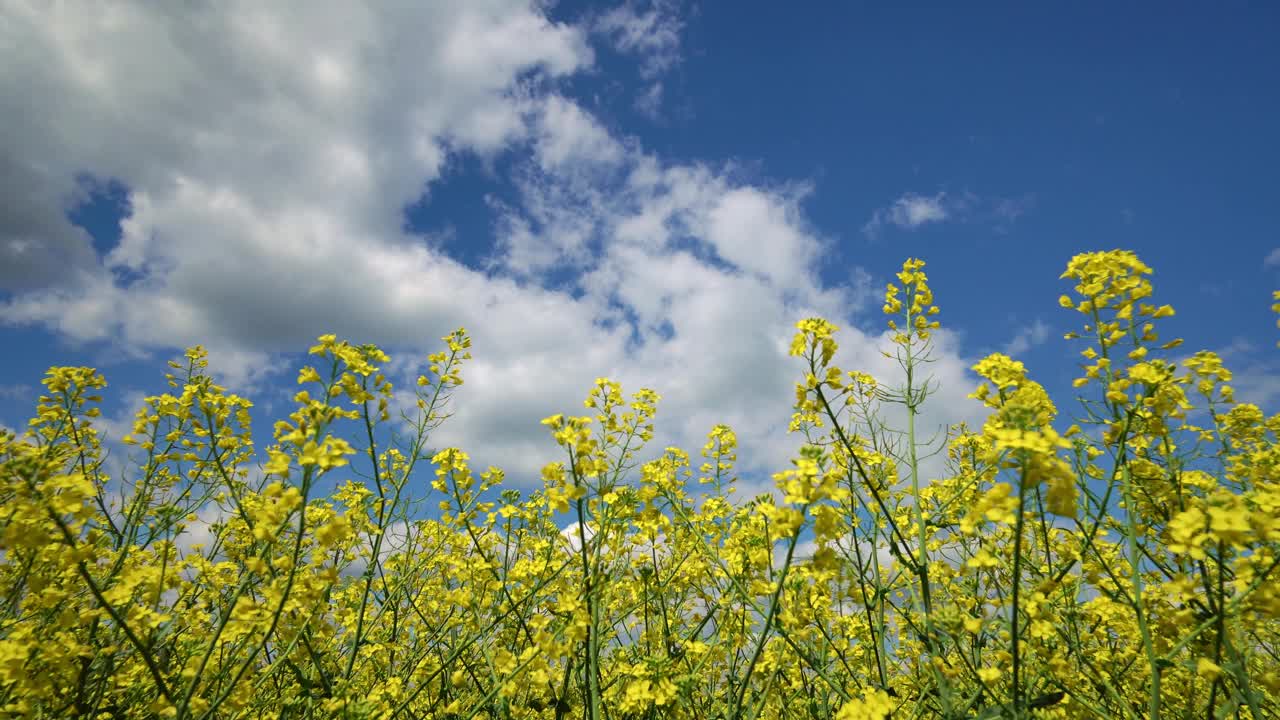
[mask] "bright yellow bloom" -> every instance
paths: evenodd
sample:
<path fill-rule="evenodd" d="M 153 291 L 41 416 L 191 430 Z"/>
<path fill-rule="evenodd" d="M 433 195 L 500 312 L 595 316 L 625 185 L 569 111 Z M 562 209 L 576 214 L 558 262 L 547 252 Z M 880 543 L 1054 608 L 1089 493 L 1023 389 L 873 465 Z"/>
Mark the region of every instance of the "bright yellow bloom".
<path fill-rule="evenodd" d="M 895 704 L 886 692 L 881 690 L 868 688 L 864 690 L 860 698 L 855 698 L 844 704 L 836 714 L 835 720 L 885 720 L 895 709 Z"/>

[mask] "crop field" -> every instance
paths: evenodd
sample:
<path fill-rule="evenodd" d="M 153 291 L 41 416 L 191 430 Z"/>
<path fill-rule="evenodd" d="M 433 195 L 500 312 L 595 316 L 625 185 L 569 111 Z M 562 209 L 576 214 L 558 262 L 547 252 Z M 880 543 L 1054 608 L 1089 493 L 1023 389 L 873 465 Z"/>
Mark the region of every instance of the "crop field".
<path fill-rule="evenodd" d="M 805 442 L 790 466 L 773 475 L 774 491 L 746 499 L 735 492 L 738 440 L 731 426 L 714 425 L 697 451 L 650 447 L 661 397 L 602 378 L 587 392 L 586 415 L 556 414 L 542 421 L 562 455 L 541 470 L 541 489 L 528 493 L 505 487 L 501 468 L 471 468 L 466 448 L 430 445 L 449 399 L 458 402 L 473 344 L 464 328 L 447 336 L 416 385 L 415 435 L 381 444 L 374 432 L 392 421 L 385 352 L 324 334 L 298 375 L 293 413 L 273 424 L 274 445 L 253 447 L 251 403 L 219 386 L 199 345 L 171 364 L 170 392 L 145 398 L 126 441 L 145 458 L 126 478 L 107 478 L 96 419 L 106 378 L 91 367 L 53 367 L 26 432 L 0 434 L 0 718 L 383 718 L 525 720 L 1044 718 L 1280 718 L 1280 418 L 1235 395 L 1224 359 L 1162 334 L 1161 322 L 1176 311 L 1158 300 L 1151 270 L 1133 253 L 1117 250 L 1077 254 L 1066 266 L 1060 309 L 1075 325 L 1059 347 L 1083 358 L 1078 407 L 1058 408 L 1024 362 L 993 352 L 971 368 L 982 380 L 969 397 L 988 413 L 982 427 L 952 426 L 941 440 L 926 438 L 914 420 L 935 391 L 927 366 L 940 314 L 921 260 L 908 259 L 883 295 L 887 346 L 907 380 L 896 387 L 841 363 L 833 325 L 820 317 L 799 320 L 791 347 L 797 379 L 789 430 Z M 946 457 L 941 478 L 922 471 L 926 451 Z M 196 543 L 191 534 L 208 506 L 220 509 Z"/>

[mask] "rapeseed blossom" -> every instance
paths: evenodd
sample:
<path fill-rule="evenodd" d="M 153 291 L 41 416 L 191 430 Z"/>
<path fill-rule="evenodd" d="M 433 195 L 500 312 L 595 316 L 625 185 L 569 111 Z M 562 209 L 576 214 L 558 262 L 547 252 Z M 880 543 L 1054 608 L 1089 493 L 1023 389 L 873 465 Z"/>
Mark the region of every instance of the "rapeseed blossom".
<path fill-rule="evenodd" d="M 1060 411 L 1023 360 L 999 353 L 978 360 L 972 398 L 985 414 L 982 426 L 944 428 L 937 443 L 917 435 L 916 418 L 936 387 L 922 375 L 940 315 L 920 259 L 906 260 L 883 297 L 892 353 L 906 371 L 903 386 L 836 365 L 839 328 L 819 317 L 799 320 L 789 351 L 799 364 L 789 430 L 806 441 L 771 491 L 750 499 L 736 495 L 739 438 L 728 424 L 711 427 L 697 465 L 681 447 L 650 449 L 659 394 L 643 388 L 627 401 L 618 382 L 598 377 L 583 403 L 592 416 L 547 416 L 549 458 L 532 493 L 508 487 L 501 467 L 474 470 L 464 447 L 427 448 L 472 348 L 464 328 L 445 336 L 413 387 L 419 412 L 411 438 L 382 442 L 394 394 L 381 349 L 322 334 L 297 378 L 294 406 L 255 463 L 249 402 L 214 383 L 199 345 L 170 363 L 169 392 L 145 398 L 126 441 L 146 453 L 135 476 L 108 478 L 95 425 L 106 379 L 91 368 L 52 368 L 25 435 L 0 432 L 0 712 L 16 717 L 220 717 L 785 718 L 1015 717 L 1020 718 L 1275 717 L 1280 714 L 1280 581 L 1280 418 L 1237 398 L 1225 360 L 1208 351 L 1172 357 L 1181 340 L 1161 341 L 1159 324 L 1175 310 L 1155 303 L 1151 267 L 1119 250 L 1079 254 L 1062 274 L 1075 290 L 1057 302 L 1082 324 L 1067 339 L 1083 341 L 1080 412 Z M 946 461 L 937 478 L 924 475 L 925 452 Z M 884 408 L 903 404 L 906 427 L 891 427 Z M 425 521 L 410 511 L 428 498 L 441 512 Z"/>

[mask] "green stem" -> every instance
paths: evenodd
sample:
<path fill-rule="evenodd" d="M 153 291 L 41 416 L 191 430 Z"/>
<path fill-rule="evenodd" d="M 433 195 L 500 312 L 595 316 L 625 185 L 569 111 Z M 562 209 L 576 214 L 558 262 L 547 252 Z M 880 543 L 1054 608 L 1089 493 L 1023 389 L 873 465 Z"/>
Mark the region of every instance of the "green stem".
<path fill-rule="evenodd" d="M 1019 483 L 1017 516 L 1015 522 L 1014 552 L 1012 576 L 1012 609 L 1010 617 L 1011 651 L 1012 661 L 1012 704 L 1015 713 L 1021 712 L 1022 690 L 1020 674 L 1021 667 L 1020 658 L 1020 643 L 1018 621 L 1023 532 L 1025 519 L 1024 515 L 1025 493 L 1023 487 L 1026 481 L 1026 468 L 1025 463 Z"/>

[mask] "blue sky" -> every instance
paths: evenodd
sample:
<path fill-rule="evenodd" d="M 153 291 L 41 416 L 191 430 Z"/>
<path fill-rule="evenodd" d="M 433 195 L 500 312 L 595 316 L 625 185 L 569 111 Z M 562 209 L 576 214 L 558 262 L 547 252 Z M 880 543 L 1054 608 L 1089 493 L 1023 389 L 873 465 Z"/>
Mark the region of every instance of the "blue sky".
<path fill-rule="evenodd" d="M 627 394 L 648 385 L 664 396 L 647 459 L 674 443 L 696 455 L 713 423 L 726 421 L 738 430 L 746 473 L 762 486 L 799 444 L 784 432 L 800 364 L 784 354 L 796 320 L 819 313 L 842 327 L 840 366 L 893 376 L 876 351 L 884 327 L 878 296 L 906 257 L 923 257 L 942 311 L 936 371 L 944 386 L 925 418 L 934 425 L 982 419 L 969 366 L 993 350 L 1021 358 L 1069 416 L 1075 350 L 1060 337 L 1078 323 L 1055 303 L 1069 283 L 1056 279 L 1075 252 L 1129 248 L 1155 269 L 1156 299 L 1177 309 L 1164 334 L 1222 353 L 1237 375 L 1238 398 L 1275 412 L 1280 398 L 1270 292 L 1280 286 L 1280 167 L 1279 10 L 1267 5 L 1077 4 L 1052 10 L 1030 4 L 798 7 L 773 3 L 543 3 L 487 2 L 314 11 L 309 4 L 214 3 L 161 14 L 139 3 L 116 2 L 107 13 L 41 3 L 0 3 L 0 114 L 10 119 L 0 141 L 0 422 L 20 428 L 31 413 L 49 365 L 94 365 L 108 376 L 104 426 L 118 438 L 143 396 L 164 391 L 164 361 L 201 342 L 224 385 L 255 400 L 259 443 L 288 408 L 302 353 L 321 332 L 381 345 L 398 359 L 391 376 L 406 388 L 441 336 L 464 324 L 476 339 L 453 419 L 430 443 L 465 447 L 477 466 L 500 465 L 525 488 L 545 462 L 562 459 L 538 419 L 556 413 L 578 414 L 595 377 L 617 378 Z"/>

